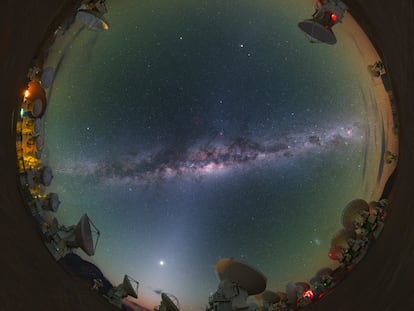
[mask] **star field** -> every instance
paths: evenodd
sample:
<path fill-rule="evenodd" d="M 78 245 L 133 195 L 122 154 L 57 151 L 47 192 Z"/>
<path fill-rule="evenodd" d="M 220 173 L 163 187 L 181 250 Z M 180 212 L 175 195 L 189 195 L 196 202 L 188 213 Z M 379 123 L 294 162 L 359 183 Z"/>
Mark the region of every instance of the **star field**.
<path fill-rule="evenodd" d="M 332 47 L 310 44 L 297 28 L 298 18 L 306 18 L 313 13 L 313 1 L 292 1 L 285 3 L 270 1 L 247 2 L 191 1 L 145 2 L 124 0 L 109 3 L 110 31 L 102 33 L 81 31 L 67 51 L 54 84 L 46 117 L 47 157 L 55 176 L 51 189 L 59 194 L 62 202 L 58 215 L 61 222 L 73 224 L 84 211 L 102 231 L 100 244 L 93 259 L 114 283 L 119 283 L 126 272 L 140 282 L 139 303 L 151 307 L 159 303 L 159 290 L 177 295 L 184 310 L 203 310 L 210 292 L 215 291 L 218 283 L 213 269 L 217 259 L 234 257 L 250 263 L 268 276 L 268 289 L 283 290 L 288 281 L 306 281 L 318 269 L 330 263 L 327 257 L 331 235 L 339 228 L 340 212 L 347 202 L 357 197 L 366 197 L 374 186 L 364 184 L 376 163 L 369 162 L 364 152 L 370 125 L 365 123 L 366 108 L 361 101 L 365 77 L 342 49 L 345 39 Z"/>

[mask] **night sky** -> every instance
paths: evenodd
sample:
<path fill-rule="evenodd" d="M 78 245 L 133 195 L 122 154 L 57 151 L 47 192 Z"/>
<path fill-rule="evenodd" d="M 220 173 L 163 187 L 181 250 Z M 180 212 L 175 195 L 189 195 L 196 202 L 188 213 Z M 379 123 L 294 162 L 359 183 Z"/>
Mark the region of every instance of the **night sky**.
<path fill-rule="evenodd" d="M 369 161 L 369 133 L 376 129 L 365 121 L 373 109 L 363 100 L 364 84 L 371 77 L 349 53 L 350 38 L 341 34 L 347 22 L 334 27 L 339 41 L 335 46 L 310 43 L 296 25 L 299 20 L 310 17 L 314 10 L 313 1 L 154 1 L 120 0 L 108 1 L 110 30 L 102 33 L 89 30 L 81 31 L 65 50 L 49 101 L 45 124 L 47 149 L 45 160 L 52 168 L 55 176 L 50 190 L 58 193 L 62 202 L 58 215 L 59 222 L 74 225 L 85 211 L 102 233 L 94 260 L 114 283 L 120 283 L 125 272 L 140 282 L 139 303 L 152 307 L 161 299 L 154 291 L 161 290 L 174 294 L 185 310 L 204 310 L 209 294 L 218 288 L 213 266 L 220 258 L 233 257 L 252 264 L 267 276 L 269 290 L 283 290 L 288 281 L 308 281 L 315 271 L 330 263 L 327 254 L 332 234 L 340 228 L 340 217 L 343 207 L 354 198 L 371 199 L 376 187 L 370 181 L 378 172 L 378 162 Z"/>

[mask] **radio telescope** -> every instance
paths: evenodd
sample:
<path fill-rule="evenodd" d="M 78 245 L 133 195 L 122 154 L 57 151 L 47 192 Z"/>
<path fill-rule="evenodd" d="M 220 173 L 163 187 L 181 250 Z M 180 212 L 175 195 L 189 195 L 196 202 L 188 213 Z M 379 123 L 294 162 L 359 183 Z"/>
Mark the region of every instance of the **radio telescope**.
<path fill-rule="evenodd" d="M 286 290 L 287 300 L 288 304 L 292 305 L 296 305 L 298 296 L 297 293 L 297 288 L 295 284 L 296 283 L 290 282 L 286 285 Z"/>
<path fill-rule="evenodd" d="M 298 27 L 304 32 L 311 38 L 311 42 L 318 42 L 330 44 L 334 44 L 337 42 L 336 37 L 333 32 L 331 28 L 338 23 L 342 21 L 344 14 L 347 9 L 347 7 L 342 1 L 338 0 L 317 0 L 316 5 L 315 11 L 311 19 L 304 20 L 298 23 Z"/>
<path fill-rule="evenodd" d="M 120 308 L 122 307 L 122 300 L 128 296 L 130 296 L 134 298 L 138 298 L 138 294 L 137 296 L 138 290 L 139 282 L 135 280 L 131 277 L 127 275 L 125 275 L 122 283 L 116 287 L 113 288 L 109 291 L 108 296 L 109 301 L 114 305 Z M 135 287 L 131 284 L 134 283 Z"/>
<path fill-rule="evenodd" d="M 94 30 L 100 31 L 107 30 L 109 29 L 109 25 L 107 21 L 101 16 L 99 16 L 99 14 L 92 10 L 79 10 L 77 14 L 77 18 L 83 22 L 89 29 Z"/>
<path fill-rule="evenodd" d="M 33 101 L 25 99 L 22 105 L 23 116 L 24 115 L 26 115 L 32 118 L 39 118 L 42 116 L 44 109 L 44 104 L 42 100 L 38 98 Z"/>
<path fill-rule="evenodd" d="M 57 260 L 72 252 L 73 249 L 80 248 L 89 256 L 93 256 L 95 252 L 98 243 L 100 232 L 85 213 L 81 218 L 76 226 L 67 227 L 60 225 L 55 217 L 47 232 L 51 237 L 48 247 Z M 93 240 L 93 233 L 96 237 L 95 243 Z"/>
<path fill-rule="evenodd" d="M 348 250 L 351 246 L 352 242 L 355 238 L 355 233 L 348 231 L 344 229 L 341 229 L 335 233 L 331 241 L 331 247 L 338 247 L 344 250 Z"/>
<path fill-rule="evenodd" d="M 254 268 L 246 264 L 231 258 L 226 258 L 217 262 L 215 269 L 220 281 L 217 291 L 209 297 L 209 305 L 208 310 L 220 311 L 227 310 L 249 310 L 253 307 L 246 303 L 248 296 L 260 294 L 265 290 L 267 281 L 266 277 L 260 272 Z"/>
<path fill-rule="evenodd" d="M 357 199 L 348 203 L 344 209 L 342 215 L 342 223 L 345 229 L 349 231 L 354 231 L 356 228 L 356 226 L 362 226 L 369 214 L 370 208 L 367 202 L 361 199 Z"/>
<path fill-rule="evenodd" d="M 39 211 L 41 209 L 53 212 L 57 212 L 59 206 L 61 202 L 59 200 L 58 194 L 54 193 L 49 193 L 49 194 L 35 198 L 35 204 Z"/>
<path fill-rule="evenodd" d="M 178 299 L 174 296 L 172 294 L 168 294 L 163 292 L 161 295 L 162 300 L 160 305 L 158 307 L 154 308 L 154 311 L 179 311 L 180 309 L 180 307 Z"/>
<path fill-rule="evenodd" d="M 310 283 L 315 288 L 316 292 L 321 292 L 325 288 L 329 287 L 332 283 L 333 278 L 331 275 L 333 274 L 333 270 L 330 268 L 322 268 L 316 272 L 315 276 L 311 278 Z"/>
<path fill-rule="evenodd" d="M 53 67 L 47 67 L 43 69 L 41 77 L 41 84 L 44 89 L 49 88 L 52 84 L 54 79 L 55 71 Z"/>
<path fill-rule="evenodd" d="M 41 119 L 33 119 L 28 117 L 24 117 L 23 116 L 22 121 L 18 121 L 16 126 L 17 134 L 28 135 L 34 136 L 39 134 L 41 131 L 42 127 L 42 123 Z"/>
<path fill-rule="evenodd" d="M 45 186 L 49 186 L 50 185 L 53 178 L 53 176 L 52 172 L 50 168 L 46 166 L 43 167 L 39 169 L 31 169 L 27 170 L 27 179 L 28 185 L 30 188 L 34 188 L 41 184 Z"/>
<path fill-rule="evenodd" d="M 274 304 L 275 304 L 281 301 L 281 298 L 278 293 L 273 292 L 268 290 L 265 290 L 261 295 L 263 303 L 263 309 L 266 311 L 270 311 L 274 310 Z"/>

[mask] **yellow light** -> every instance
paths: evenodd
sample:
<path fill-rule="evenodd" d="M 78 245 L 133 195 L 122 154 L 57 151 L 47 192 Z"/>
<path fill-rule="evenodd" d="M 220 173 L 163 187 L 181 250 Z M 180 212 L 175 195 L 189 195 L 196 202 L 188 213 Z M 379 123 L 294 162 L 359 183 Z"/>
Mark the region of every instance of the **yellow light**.
<path fill-rule="evenodd" d="M 27 89 L 24 94 L 24 97 L 27 98 L 30 94 L 29 90 Z"/>

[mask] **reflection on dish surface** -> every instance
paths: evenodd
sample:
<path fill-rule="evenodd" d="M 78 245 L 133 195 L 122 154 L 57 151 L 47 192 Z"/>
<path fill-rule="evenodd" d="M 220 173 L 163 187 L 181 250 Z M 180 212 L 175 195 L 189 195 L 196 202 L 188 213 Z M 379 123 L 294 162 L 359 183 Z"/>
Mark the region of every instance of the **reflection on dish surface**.
<path fill-rule="evenodd" d="M 366 67 L 377 60 L 375 51 L 362 57 L 358 48 L 370 44 L 362 40 L 361 31 L 349 15 L 335 29 L 338 42 L 333 46 L 311 44 L 297 26 L 298 18 L 307 18 L 313 9 L 313 1 L 291 1 L 285 4 L 266 1 L 227 3 L 203 3 L 187 1 L 141 2 L 125 0 L 110 3 L 106 16 L 112 27 L 105 33 L 82 29 L 77 23 L 50 49 L 49 62 L 59 60 L 59 69 L 52 87 L 48 92 L 49 104 L 45 123 L 47 147 L 44 159 L 53 169 L 55 178 L 50 190 L 59 194 L 62 204 L 58 213 L 59 222 L 74 224 L 85 211 L 102 230 L 100 244 L 93 259 L 116 285 L 126 272 L 140 281 L 140 304 L 151 307 L 159 303 L 159 290 L 174 293 L 185 310 L 204 309 L 209 294 L 218 288 L 213 266 L 220 258 L 233 257 L 251 263 L 267 277 L 267 289 L 284 290 L 288 281 L 308 281 L 320 267 L 334 266 L 327 255 L 332 235 L 341 228 L 340 215 L 346 204 L 355 198 L 379 200 L 388 172 L 382 160 L 393 130 L 387 127 L 391 112 L 380 99 L 382 94 Z"/>

